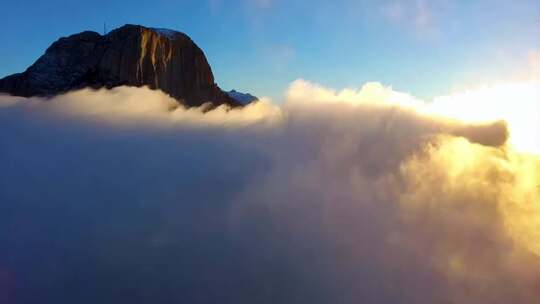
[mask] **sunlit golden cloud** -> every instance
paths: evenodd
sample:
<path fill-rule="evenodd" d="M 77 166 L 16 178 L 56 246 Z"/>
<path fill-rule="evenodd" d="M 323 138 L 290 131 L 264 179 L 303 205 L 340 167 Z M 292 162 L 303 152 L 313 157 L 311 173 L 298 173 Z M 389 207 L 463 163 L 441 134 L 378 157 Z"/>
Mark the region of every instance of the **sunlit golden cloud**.
<path fill-rule="evenodd" d="M 287 93 L 288 101 L 325 102 L 340 102 L 359 105 L 366 104 L 384 104 L 401 106 L 426 115 L 459 120 L 468 123 L 485 123 L 503 120 L 508 124 L 510 135 L 510 144 L 518 150 L 540 154 L 540 84 L 535 82 L 512 82 L 482 86 L 478 88 L 443 96 L 436 97 L 429 101 L 424 101 L 406 93 L 397 92 L 376 82 L 366 84 L 359 89 L 345 89 L 338 92 L 303 80 L 298 80 L 292 83 Z"/>
<path fill-rule="evenodd" d="M 240 109 L 202 107 L 186 109 L 164 94 L 144 88 L 119 88 L 109 91 L 84 90 L 45 100 L 0 96 L 0 121 L 11 127 L 0 130 L 5 146 L 0 151 L 0 160 L 8 165 L 0 184 L 13 209 L 18 201 L 27 206 L 43 206 L 45 197 L 54 202 L 56 212 L 84 206 L 84 219 L 101 219 L 107 211 L 91 207 L 102 201 L 114 209 L 119 201 L 133 208 L 143 206 L 160 215 L 157 221 L 147 223 L 129 212 L 108 216 L 118 223 L 105 229 L 112 240 L 94 235 L 93 225 L 86 231 L 98 248 L 116 248 L 114 253 L 104 254 L 114 264 L 128 260 L 143 264 L 157 252 L 173 252 L 174 260 L 165 260 L 168 271 L 185 271 L 185 264 L 178 264 L 178 255 L 189 261 L 203 255 L 221 257 L 190 271 L 190 277 L 207 279 L 210 272 L 213 281 L 241 284 L 243 279 L 290 289 L 292 295 L 312 294 L 312 287 L 297 283 L 307 281 L 323 287 L 325 299 L 355 303 L 367 297 L 374 302 L 407 303 L 532 303 L 537 300 L 540 272 L 540 159 L 529 137 L 539 132 L 534 120 L 537 87 L 529 82 L 487 87 L 425 101 L 374 82 L 357 89 L 334 90 L 303 80 L 292 82 L 280 107 L 267 99 Z M 145 233 L 136 236 L 137 250 L 126 250 L 122 236 L 127 223 L 134 219 Z M 221 277 L 214 269 L 229 269 L 229 262 L 247 266 Z M 217 238 L 189 240 L 208 231 L 219 231 Z M 41 227 L 21 220 L 27 230 L 39 233 Z M 184 212 L 194 207 L 198 212 Z M 204 252 L 207 245 L 213 253 Z"/>

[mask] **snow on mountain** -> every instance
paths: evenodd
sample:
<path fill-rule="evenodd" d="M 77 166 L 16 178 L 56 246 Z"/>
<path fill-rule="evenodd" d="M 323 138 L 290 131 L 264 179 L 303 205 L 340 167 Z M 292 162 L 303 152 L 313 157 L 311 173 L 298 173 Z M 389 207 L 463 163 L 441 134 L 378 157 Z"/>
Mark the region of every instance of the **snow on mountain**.
<path fill-rule="evenodd" d="M 152 28 L 153 30 L 159 34 L 168 38 L 169 39 L 173 39 L 179 34 L 181 34 L 177 31 L 171 30 L 170 29 L 156 28 Z"/>
<path fill-rule="evenodd" d="M 248 104 L 252 102 L 260 100 L 258 98 L 258 97 L 252 95 L 248 93 L 243 93 L 236 91 L 234 89 L 226 93 L 229 95 L 229 96 L 241 104 L 244 105 Z"/>

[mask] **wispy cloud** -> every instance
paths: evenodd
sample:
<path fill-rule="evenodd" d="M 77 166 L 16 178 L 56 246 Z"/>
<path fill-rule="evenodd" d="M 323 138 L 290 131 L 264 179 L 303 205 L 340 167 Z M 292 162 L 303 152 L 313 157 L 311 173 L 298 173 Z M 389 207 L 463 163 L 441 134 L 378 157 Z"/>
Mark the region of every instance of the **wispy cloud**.
<path fill-rule="evenodd" d="M 540 81 L 540 50 L 530 50 L 528 54 L 529 77 L 531 79 L 535 81 Z"/>
<path fill-rule="evenodd" d="M 441 23 L 437 19 L 442 17 L 438 14 L 448 8 L 448 3 L 445 1 L 438 1 L 416 0 L 412 1 L 398 0 L 392 0 L 383 3 L 380 7 L 380 11 L 383 17 L 390 22 L 397 25 L 402 26 L 411 31 L 420 38 L 435 39 L 441 34 Z"/>
<path fill-rule="evenodd" d="M 266 9 L 271 7 L 273 3 L 273 0 L 250 0 L 253 1 L 256 7 L 262 9 Z"/>
<path fill-rule="evenodd" d="M 277 44 L 267 48 L 265 52 L 266 52 L 266 57 L 271 65 L 275 72 L 281 72 L 286 71 L 290 64 L 292 60 L 293 61 L 296 56 L 296 52 L 295 48 L 289 45 L 285 44 Z"/>

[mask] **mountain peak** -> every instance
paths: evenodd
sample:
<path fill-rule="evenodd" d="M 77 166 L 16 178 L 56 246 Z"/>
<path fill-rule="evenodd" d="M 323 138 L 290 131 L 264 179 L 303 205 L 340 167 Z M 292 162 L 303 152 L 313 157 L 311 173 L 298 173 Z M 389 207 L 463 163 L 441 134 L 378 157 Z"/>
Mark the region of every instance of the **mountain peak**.
<path fill-rule="evenodd" d="M 248 104 L 259 100 L 259 98 L 249 93 L 245 93 L 239 92 L 234 89 L 230 90 L 232 91 L 227 92 L 228 95 L 236 101 L 242 105 L 246 105 Z"/>
<path fill-rule="evenodd" d="M 182 39 L 186 39 L 191 40 L 191 38 L 186 34 L 182 32 L 176 30 L 164 28 L 159 28 L 147 27 L 142 25 L 130 24 L 126 24 L 113 30 L 106 35 L 116 32 L 123 32 L 127 31 L 129 32 L 138 31 L 142 33 L 146 32 L 150 32 L 155 34 L 163 38 L 166 38 L 170 40 Z"/>
<path fill-rule="evenodd" d="M 39 59 L 23 73 L 11 75 L 0 80 L 0 91 L 19 96 L 48 96 L 86 87 L 99 88 L 103 87 L 110 88 L 123 85 L 140 87 L 147 86 L 152 89 L 160 89 L 187 106 L 198 106 L 207 102 L 217 105 L 222 104 L 239 105 L 234 99 L 220 89 L 214 81 L 214 76 L 203 51 L 185 34 L 174 30 L 144 27 L 140 25 L 127 24 L 104 35 L 91 31 L 86 31 L 62 38 L 53 43 Z"/>

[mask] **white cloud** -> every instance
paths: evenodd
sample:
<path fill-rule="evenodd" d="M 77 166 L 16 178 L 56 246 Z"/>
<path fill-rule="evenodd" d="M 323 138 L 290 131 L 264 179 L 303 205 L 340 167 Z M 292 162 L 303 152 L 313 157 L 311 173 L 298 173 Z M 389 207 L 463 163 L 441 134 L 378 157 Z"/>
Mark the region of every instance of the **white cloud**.
<path fill-rule="evenodd" d="M 15 296 L 16 302 L 28 302 L 35 293 L 42 299 L 79 299 L 82 290 L 92 302 L 105 302 L 119 296 L 113 291 L 130 290 L 120 298 L 125 301 L 172 302 L 179 299 L 189 302 L 272 303 L 310 302 L 371 303 L 530 303 L 536 301 L 540 264 L 540 174 L 539 156 L 522 154 L 506 146 L 507 126 L 496 122 L 470 123 L 436 116 L 420 110 L 426 103 L 373 82 L 360 88 L 337 91 L 299 79 L 288 89 L 283 106 L 278 107 L 267 101 L 237 110 L 218 109 L 212 110 L 175 108 L 174 102 L 164 94 L 146 89 L 120 88 L 110 91 L 80 91 L 48 100 L 0 97 L 0 165 L 0 198 L 3 207 L 0 217 L 0 265 L 24 283 Z"/>

